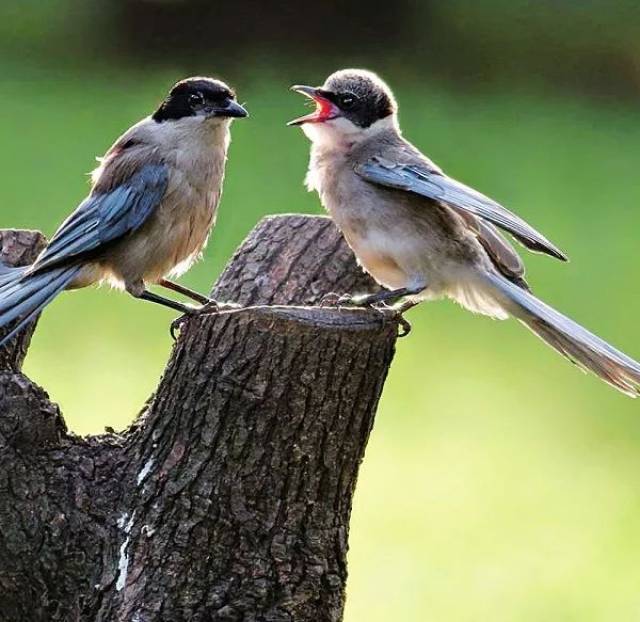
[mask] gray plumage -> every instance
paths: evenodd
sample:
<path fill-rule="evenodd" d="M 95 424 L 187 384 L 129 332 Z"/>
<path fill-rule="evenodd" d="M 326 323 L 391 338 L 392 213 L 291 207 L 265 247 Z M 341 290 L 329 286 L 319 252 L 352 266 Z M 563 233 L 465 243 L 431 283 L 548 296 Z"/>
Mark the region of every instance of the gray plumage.
<path fill-rule="evenodd" d="M 516 317 L 557 351 L 627 394 L 636 397 L 640 389 L 640 364 L 540 301 L 531 294 L 524 278 L 524 267 L 518 254 L 496 228 L 506 231 L 528 248 L 566 261 L 566 254 L 525 221 L 494 201 L 448 176 L 402 136 L 397 120 L 397 104 L 387 85 L 374 74 L 359 70 L 344 70 L 331 75 L 322 87 L 291 87 L 316 100 L 317 111 L 290 123 L 300 125 L 312 142 L 307 186 L 318 191 L 322 203 L 341 230 L 363 268 L 384 287 L 404 295 L 409 294 L 407 307 L 420 300 L 448 297 L 470 310 L 497 318 Z"/>
<path fill-rule="evenodd" d="M 406 149 L 399 149 L 397 155 L 403 158 L 402 163 L 393 162 L 376 155 L 354 167 L 355 172 L 366 180 L 382 186 L 407 191 L 445 204 L 456 211 L 483 219 L 510 233 L 530 250 L 542 252 L 566 261 L 566 255 L 524 221 L 499 204 L 469 187 L 445 175 L 432 163 L 418 153 L 408 145 L 397 145 Z"/>
<path fill-rule="evenodd" d="M 133 295 L 184 311 L 191 310 L 184 305 L 147 291 L 147 285 L 157 283 L 175 289 L 181 287 L 164 280 L 170 276 L 183 274 L 199 256 L 213 227 L 221 194 L 228 146 L 230 141 L 229 126 L 232 118 L 246 116 L 246 112 L 235 100 L 235 95 L 224 83 L 208 78 L 191 78 L 176 84 L 154 115 L 144 119 L 124 133 L 108 151 L 93 174 L 91 193 L 59 228 L 35 262 L 24 269 L 0 269 L 0 328 L 20 320 L 10 333 L 0 343 L 4 343 L 32 319 L 61 291 L 106 282 Z M 182 288 L 184 292 L 202 302 L 206 298 Z"/>

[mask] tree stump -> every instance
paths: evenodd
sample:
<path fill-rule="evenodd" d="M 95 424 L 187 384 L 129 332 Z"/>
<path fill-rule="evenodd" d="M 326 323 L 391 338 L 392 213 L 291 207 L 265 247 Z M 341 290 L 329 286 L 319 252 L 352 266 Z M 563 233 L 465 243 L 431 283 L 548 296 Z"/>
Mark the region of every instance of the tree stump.
<path fill-rule="evenodd" d="M 59 409 L 40 388 L 19 372 L 33 327 L 0 351 L 0 620 L 10 622 L 112 622 L 199 621 L 332 622 L 341 621 L 344 603 L 349 520 L 355 483 L 397 337 L 397 323 L 375 311 L 313 306 L 328 292 L 365 292 L 375 290 L 330 220 L 318 217 L 288 216 L 263 219 L 238 249 L 212 291 L 216 299 L 238 302 L 243 308 L 190 319 L 183 326 L 159 386 L 131 427 L 122 433 L 80 438 L 68 432 Z M 16 264 L 33 260 L 44 240 L 37 232 L 6 231 L 0 234 L 4 261 Z"/>

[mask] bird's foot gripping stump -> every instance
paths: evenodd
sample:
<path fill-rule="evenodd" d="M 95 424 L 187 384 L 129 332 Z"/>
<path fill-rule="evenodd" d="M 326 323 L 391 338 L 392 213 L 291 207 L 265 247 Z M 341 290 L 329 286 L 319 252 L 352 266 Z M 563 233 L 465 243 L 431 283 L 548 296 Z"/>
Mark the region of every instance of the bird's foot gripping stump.
<path fill-rule="evenodd" d="M 125 433 L 81 438 L 68 433 L 61 414 L 44 391 L 19 372 L 31 333 L 26 333 L 0 351 L 0 617 L 1 621 L 94 622 L 208 621 L 319 622 L 341 620 L 344 600 L 348 527 L 355 482 L 392 355 L 398 327 L 372 310 L 342 310 L 312 306 L 328 291 L 371 291 L 373 284 L 356 265 L 353 257 L 329 219 L 286 215 L 263 220 L 239 248 L 213 290 L 215 299 L 235 301 L 250 308 L 190 319 L 185 325 L 155 394 Z M 43 240 L 37 233 L 8 231 L 0 234 L 5 262 L 32 260 Z"/>

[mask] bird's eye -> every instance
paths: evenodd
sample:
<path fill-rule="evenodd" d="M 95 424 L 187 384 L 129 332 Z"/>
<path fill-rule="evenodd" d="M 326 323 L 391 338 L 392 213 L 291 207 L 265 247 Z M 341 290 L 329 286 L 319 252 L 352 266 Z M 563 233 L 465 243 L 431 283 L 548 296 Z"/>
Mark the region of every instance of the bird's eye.
<path fill-rule="evenodd" d="M 191 106 L 203 105 L 204 101 L 204 97 L 199 93 L 194 93 L 189 96 L 189 102 Z"/>
<path fill-rule="evenodd" d="M 341 108 L 346 109 L 352 108 L 355 104 L 357 100 L 356 96 L 350 93 L 340 96 L 339 102 Z"/>

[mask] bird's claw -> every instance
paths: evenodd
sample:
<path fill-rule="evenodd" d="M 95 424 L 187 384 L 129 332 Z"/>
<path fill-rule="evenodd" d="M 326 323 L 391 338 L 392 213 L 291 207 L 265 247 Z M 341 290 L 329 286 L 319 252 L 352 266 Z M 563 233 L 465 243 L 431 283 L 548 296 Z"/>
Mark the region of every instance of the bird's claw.
<path fill-rule="evenodd" d="M 187 313 L 185 313 L 177 318 L 171 322 L 170 327 L 170 334 L 173 340 L 177 342 L 177 335 L 181 330 L 184 323 L 191 317 L 197 314 L 198 308 L 194 308 Z"/>
<path fill-rule="evenodd" d="M 410 323 L 404 316 L 401 310 L 392 306 L 389 306 L 383 302 L 370 305 L 372 309 L 378 311 L 383 317 L 385 321 L 393 321 L 399 326 L 398 338 L 406 337 L 411 331 L 412 327 Z"/>
<path fill-rule="evenodd" d="M 385 321 L 389 320 L 396 322 L 400 329 L 398 335 L 399 338 L 407 336 L 411 331 L 412 327 L 409 321 L 404 318 L 403 314 L 403 310 L 389 305 L 384 302 L 371 302 L 367 300 L 367 297 L 360 299 L 349 294 L 340 294 L 331 292 L 322 297 L 319 303 L 320 307 L 335 307 L 339 308 L 344 306 L 353 307 L 361 307 L 374 309 L 382 315 Z"/>
<path fill-rule="evenodd" d="M 223 305 L 214 300 L 209 300 L 209 301 L 194 311 L 193 315 L 197 315 L 212 314 L 217 313 L 223 309 Z"/>
<path fill-rule="evenodd" d="M 182 325 L 188 318 L 190 314 L 183 314 L 171 322 L 169 331 L 173 341 L 177 341 L 178 335 L 177 335 L 181 330 Z"/>
<path fill-rule="evenodd" d="M 379 312 L 382 316 L 384 321 L 391 321 L 396 322 L 400 329 L 398 335 L 399 339 L 406 336 L 411 332 L 412 327 L 409 321 L 404 318 L 403 313 L 404 309 L 400 309 L 382 302 L 367 301 L 367 297 L 360 299 L 349 294 L 340 294 L 331 292 L 322 297 L 318 306 L 325 307 L 335 307 L 339 308 L 344 306 L 370 308 Z"/>
<path fill-rule="evenodd" d="M 239 306 L 232 303 L 221 303 L 215 300 L 210 300 L 199 307 L 195 307 L 189 310 L 189 312 L 184 314 L 173 321 L 170 326 L 170 334 L 174 341 L 176 341 L 177 337 L 176 333 L 180 331 L 182 326 L 189 318 L 198 316 L 218 313 L 223 310 L 240 308 Z"/>
<path fill-rule="evenodd" d="M 401 330 L 398 333 L 398 338 L 402 338 L 408 336 L 412 329 L 411 323 L 400 313 L 398 313 L 398 324 Z"/>

